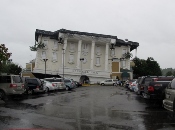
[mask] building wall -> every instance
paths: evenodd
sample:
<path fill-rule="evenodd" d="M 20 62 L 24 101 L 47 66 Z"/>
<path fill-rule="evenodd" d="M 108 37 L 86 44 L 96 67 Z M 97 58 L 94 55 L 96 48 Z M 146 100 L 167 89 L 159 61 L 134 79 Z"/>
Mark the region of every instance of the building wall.
<path fill-rule="evenodd" d="M 70 38 L 68 37 L 64 39 L 64 45 L 59 44 L 57 43 L 59 42 L 54 39 L 50 39 L 49 37 L 41 37 L 41 35 L 38 39 L 38 42 L 42 41 L 42 43 L 46 43 L 46 47 L 42 49 L 38 49 L 36 56 L 36 60 L 35 65 L 34 72 L 39 73 L 45 73 L 45 63 L 42 58 L 46 58 L 48 59 L 46 63 L 46 73 L 49 74 L 57 74 L 62 76 L 63 74 L 63 58 L 64 60 L 64 74 L 66 78 L 71 78 L 78 81 L 81 75 L 87 75 L 90 79 L 91 83 L 97 83 L 97 82 L 111 77 L 111 74 L 116 76 L 116 74 L 120 76 L 120 67 L 122 67 L 122 65 L 121 61 L 115 62 L 111 60 L 114 58 L 121 58 L 122 56 L 123 49 L 129 50 L 129 46 L 127 46 L 115 47 L 115 51 L 114 55 L 111 55 L 111 50 L 109 49 L 110 45 L 110 39 L 107 39 L 95 40 L 92 38 L 86 37 L 86 36 L 79 38 L 81 36 L 73 37 L 75 38 Z M 125 68 L 131 69 L 129 68 L 130 64 L 129 60 L 125 60 Z M 85 58 L 86 60 L 81 63 L 80 58 Z M 96 64 L 97 60 L 97 58 L 99 58 L 100 64 Z M 70 62 L 70 57 L 73 57 L 73 62 Z M 64 49 L 64 59 L 63 56 L 63 47 Z M 44 57 L 44 53 L 45 51 L 45 55 Z M 54 60 L 54 56 L 56 57 Z M 87 46 L 87 49 L 83 49 L 86 48 Z"/>

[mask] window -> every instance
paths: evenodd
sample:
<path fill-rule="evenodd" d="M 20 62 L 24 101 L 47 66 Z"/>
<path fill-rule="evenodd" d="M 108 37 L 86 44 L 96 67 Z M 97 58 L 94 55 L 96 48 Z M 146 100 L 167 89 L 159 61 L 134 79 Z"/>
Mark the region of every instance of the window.
<path fill-rule="evenodd" d="M 124 59 L 122 62 L 122 66 L 123 68 L 126 67 L 126 61 Z"/>
<path fill-rule="evenodd" d="M 46 57 L 46 52 L 44 51 L 42 51 L 41 55 L 41 59 L 45 59 Z"/>
<path fill-rule="evenodd" d="M 87 50 L 88 49 L 88 45 L 89 44 L 85 43 L 83 45 L 83 50 Z"/>
<path fill-rule="evenodd" d="M 96 62 L 95 66 L 98 66 L 96 67 L 100 66 L 100 57 L 96 57 Z"/>
<path fill-rule="evenodd" d="M 122 56 L 125 57 L 125 55 L 127 52 L 126 48 L 125 50 L 124 48 L 122 51 Z"/>
<path fill-rule="evenodd" d="M 46 49 L 47 49 L 48 45 L 48 40 L 43 40 L 43 43 L 45 47 L 43 48 Z"/>
<path fill-rule="evenodd" d="M 102 54 L 100 52 L 100 46 L 96 46 L 96 54 L 98 55 Z"/>
<path fill-rule="evenodd" d="M 57 61 L 57 54 L 58 53 L 54 52 L 52 54 L 52 59 L 53 61 Z"/>
<path fill-rule="evenodd" d="M 56 41 L 54 41 L 54 50 L 57 50 L 58 48 L 58 42 Z"/>
<path fill-rule="evenodd" d="M 74 63 L 74 56 L 75 55 L 71 54 L 69 56 L 69 62 L 67 63 Z"/>
<path fill-rule="evenodd" d="M 9 76 L 0 76 L 0 83 L 11 83 L 11 77 Z"/>
<path fill-rule="evenodd" d="M 82 53 L 84 56 L 88 55 L 88 44 L 86 43 L 85 42 L 82 46 Z"/>
<path fill-rule="evenodd" d="M 73 52 L 75 51 L 75 44 L 74 43 L 70 43 L 70 51 Z"/>

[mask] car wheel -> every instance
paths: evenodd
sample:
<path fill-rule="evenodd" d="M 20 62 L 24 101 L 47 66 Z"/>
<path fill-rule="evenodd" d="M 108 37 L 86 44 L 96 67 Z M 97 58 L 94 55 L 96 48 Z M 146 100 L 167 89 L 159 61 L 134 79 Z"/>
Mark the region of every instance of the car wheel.
<path fill-rule="evenodd" d="M 68 85 L 67 87 L 66 85 L 66 91 L 70 90 L 69 89 Z"/>
<path fill-rule="evenodd" d="M 113 83 L 113 86 L 115 86 L 115 83 Z M 116 84 L 116 86 L 117 86 L 117 85 Z"/>
<path fill-rule="evenodd" d="M 4 91 L 2 90 L 0 90 L 0 99 L 3 100 L 5 99 L 6 95 Z"/>
<path fill-rule="evenodd" d="M 34 94 L 34 90 L 28 90 L 28 93 L 29 95 L 33 95 Z"/>
<path fill-rule="evenodd" d="M 47 87 L 45 91 L 47 94 L 49 92 L 49 88 Z"/>
<path fill-rule="evenodd" d="M 103 83 L 100 85 L 104 86 L 106 84 Z"/>

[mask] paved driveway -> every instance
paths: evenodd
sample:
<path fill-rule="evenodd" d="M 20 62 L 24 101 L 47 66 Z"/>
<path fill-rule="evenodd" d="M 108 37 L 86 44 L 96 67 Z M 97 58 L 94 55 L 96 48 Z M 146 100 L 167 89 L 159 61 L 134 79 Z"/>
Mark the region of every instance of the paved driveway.
<path fill-rule="evenodd" d="M 76 89 L 72 91 L 65 91 L 54 93 L 44 94 L 40 94 L 32 96 L 27 96 L 22 100 L 18 98 L 7 102 L 0 101 L 0 128 L 3 129 L 25 128 L 39 130 L 43 129 L 74 130 L 139 130 L 157 130 L 155 129 L 164 130 L 175 130 L 175 118 L 173 113 L 166 110 L 161 107 L 161 105 L 156 102 L 149 102 L 134 93 L 129 91 L 125 88 L 121 87 L 109 86 L 92 86 L 90 87 L 81 87 Z"/>

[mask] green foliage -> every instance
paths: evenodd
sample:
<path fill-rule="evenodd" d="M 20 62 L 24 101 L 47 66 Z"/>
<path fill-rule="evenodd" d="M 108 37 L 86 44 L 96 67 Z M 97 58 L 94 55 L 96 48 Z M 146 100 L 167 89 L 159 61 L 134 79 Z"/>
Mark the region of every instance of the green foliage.
<path fill-rule="evenodd" d="M 175 71 L 168 71 L 166 74 L 166 76 L 175 76 Z"/>
<path fill-rule="evenodd" d="M 8 50 L 9 49 L 5 47 L 5 44 L 0 44 L 0 73 L 2 69 L 2 64 L 4 64 L 8 59 L 9 61 L 9 59 L 12 54 L 13 53 L 9 53 Z"/>
<path fill-rule="evenodd" d="M 168 71 L 166 74 L 166 76 L 172 76 L 173 75 L 172 71 Z"/>
<path fill-rule="evenodd" d="M 136 76 L 133 78 L 137 78 L 141 76 L 145 76 L 149 75 L 156 76 L 160 76 L 162 75 L 161 70 L 159 65 L 152 57 L 148 57 L 147 60 L 136 58 L 133 59 L 133 61 L 135 64 L 135 66 L 133 68 L 133 74 Z"/>
<path fill-rule="evenodd" d="M 36 50 L 41 49 L 45 47 L 44 43 L 40 42 L 38 42 L 38 44 L 33 45 L 35 46 L 30 46 L 30 50 L 33 51 L 38 51 Z"/>
<path fill-rule="evenodd" d="M 124 54 L 124 58 L 127 59 L 129 59 L 133 57 L 132 53 L 128 52 Z"/>
<path fill-rule="evenodd" d="M 21 66 L 18 65 L 13 63 L 9 63 L 7 64 L 3 64 L 2 67 L 3 68 L 1 72 L 3 73 L 7 73 L 12 74 L 19 75 L 19 74 L 22 70 Z"/>

